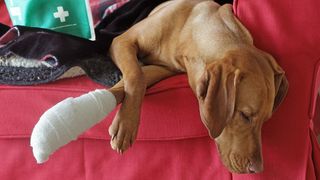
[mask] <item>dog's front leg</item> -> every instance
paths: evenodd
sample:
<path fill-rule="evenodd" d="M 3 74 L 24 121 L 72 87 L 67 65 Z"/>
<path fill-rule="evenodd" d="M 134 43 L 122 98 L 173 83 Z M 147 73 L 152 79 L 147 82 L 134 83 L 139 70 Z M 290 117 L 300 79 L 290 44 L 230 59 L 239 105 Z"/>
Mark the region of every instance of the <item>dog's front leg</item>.
<path fill-rule="evenodd" d="M 113 40 L 112 44 L 110 48 L 110 54 L 114 62 L 122 72 L 123 76 L 122 82 L 123 86 L 123 90 L 124 94 L 121 107 L 116 116 L 110 128 L 109 133 L 112 137 L 111 144 L 112 148 L 118 152 L 121 153 L 129 147 L 126 146 L 130 145 L 135 137 L 140 118 L 140 111 L 142 102 L 146 89 L 146 84 L 143 72 L 138 62 L 137 56 L 138 48 L 135 44 L 134 40 L 127 39 L 120 36 Z"/>
<path fill-rule="evenodd" d="M 136 114 L 140 113 L 140 109 L 132 108 L 128 102 L 125 103 L 126 95 L 124 84 L 124 80 L 121 81 L 108 90 L 116 97 L 117 104 L 122 104 L 113 121 L 109 128 L 109 133 L 112 138 L 110 142 L 112 148 L 118 152 L 122 153 L 126 150 L 132 145 L 136 138 L 138 129 L 139 121 L 139 116 Z M 143 66 L 142 71 L 145 77 L 145 82 L 148 87 L 163 79 L 176 74 L 176 73 L 169 70 L 164 67 L 152 65 L 147 66 Z M 132 119 L 132 115 L 136 117 L 138 119 Z"/>
<path fill-rule="evenodd" d="M 146 79 L 142 70 L 138 62 L 137 56 L 138 50 L 138 44 L 132 36 L 119 36 L 114 39 L 110 48 L 110 54 L 113 60 L 118 67 L 121 71 L 123 75 L 123 79 L 122 83 L 123 89 L 124 94 L 121 107 L 116 116 L 112 124 L 109 129 L 109 132 L 112 138 L 111 143 L 112 148 L 117 151 L 121 153 L 125 150 L 132 144 L 136 137 L 138 127 L 140 118 L 140 113 L 142 101 L 145 93 L 147 84 Z"/>

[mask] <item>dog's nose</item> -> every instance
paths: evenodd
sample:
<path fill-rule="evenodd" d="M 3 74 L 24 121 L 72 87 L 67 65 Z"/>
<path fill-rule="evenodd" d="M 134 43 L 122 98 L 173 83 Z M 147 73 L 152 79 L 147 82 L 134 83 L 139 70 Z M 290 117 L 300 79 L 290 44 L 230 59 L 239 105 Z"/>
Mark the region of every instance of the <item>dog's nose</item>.
<path fill-rule="evenodd" d="M 249 173 L 259 173 L 263 171 L 263 164 L 260 162 L 250 162 L 248 166 L 248 169 Z"/>

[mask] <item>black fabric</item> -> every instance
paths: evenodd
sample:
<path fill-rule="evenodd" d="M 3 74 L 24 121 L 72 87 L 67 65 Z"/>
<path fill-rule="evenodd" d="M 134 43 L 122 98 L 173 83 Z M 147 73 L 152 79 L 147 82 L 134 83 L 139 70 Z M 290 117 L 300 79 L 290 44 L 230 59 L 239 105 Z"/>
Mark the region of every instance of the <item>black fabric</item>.
<path fill-rule="evenodd" d="M 111 43 L 113 38 L 119 35 L 128 29 L 133 25 L 145 18 L 155 7 L 163 2 L 167 1 L 165 0 L 130 0 L 129 2 L 122 6 L 114 12 L 102 20 L 99 25 L 97 25 L 96 29 L 97 39 L 100 43 L 104 44 L 108 47 L 109 47 Z"/>
<path fill-rule="evenodd" d="M 55 80 L 65 73 L 69 69 L 75 66 L 80 66 L 90 78 L 99 83 L 106 86 L 112 86 L 121 79 L 121 73 L 106 53 L 111 43 L 113 38 L 119 35 L 144 18 L 158 5 L 165 0 L 132 0 L 101 21 L 95 30 L 98 39 L 94 42 L 76 37 L 44 29 L 20 26 L 16 26 L 10 29 L 5 35 L 0 38 L 0 62 L 2 61 L 0 68 L 0 83 L 14 85 L 32 85 L 50 82 Z M 10 66 L 2 65 L 10 62 L 11 59 L 18 59 L 22 61 L 38 61 L 42 63 L 40 67 Z"/>
<path fill-rule="evenodd" d="M 10 29 L 10 27 L 5 25 L 1 23 L 0 24 L 0 36 L 1 36 Z"/>
<path fill-rule="evenodd" d="M 107 57 L 106 49 L 101 48 L 97 43 L 73 36 L 60 33 L 44 29 L 19 26 L 15 26 L 8 31 L 0 40 L 0 63 L 2 60 L 2 66 L 0 66 L 0 84 L 21 85 L 32 85 L 50 82 L 56 80 L 72 67 L 78 66 L 85 70 L 86 74 L 95 81 L 106 86 L 111 86 L 115 83 L 120 80 L 121 73 L 108 56 Z M 36 60 L 41 66 L 37 67 L 23 66 L 3 65 L 10 63 L 13 59 L 16 64 L 19 60 L 22 63 L 27 61 L 31 62 Z M 1 48 L 2 43 L 8 42 Z"/>
<path fill-rule="evenodd" d="M 219 3 L 221 5 L 228 3 L 229 4 L 233 4 L 233 0 L 215 0 L 215 2 Z"/>

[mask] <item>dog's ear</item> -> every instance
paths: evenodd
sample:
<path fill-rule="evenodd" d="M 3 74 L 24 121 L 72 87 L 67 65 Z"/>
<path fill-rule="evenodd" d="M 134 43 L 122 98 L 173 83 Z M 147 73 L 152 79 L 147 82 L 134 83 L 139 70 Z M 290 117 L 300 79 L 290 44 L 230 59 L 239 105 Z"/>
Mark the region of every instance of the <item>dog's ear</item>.
<path fill-rule="evenodd" d="M 286 96 L 286 95 L 288 91 L 289 84 L 287 79 L 284 74 L 285 73 L 277 73 L 274 78 L 275 84 L 275 96 L 273 108 L 273 112 L 277 111 L 276 110 L 283 101 Z"/>
<path fill-rule="evenodd" d="M 199 100 L 202 119 L 208 130 L 211 137 L 215 138 L 219 136 L 228 122 L 233 116 L 235 107 L 236 93 L 237 86 L 239 79 L 239 71 L 231 65 L 227 64 L 217 64 L 208 67 L 205 72 L 200 79 L 198 84 L 197 91 L 197 95 Z"/>
<path fill-rule="evenodd" d="M 285 73 L 283 69 L 278 65 L 274 58 L 270 55 L 268 57 L 270 65 L 271 65 L 274 71 L 274 78 L 275 92 L 275 96 L 273 108 L 273 112 L 275 112 L 286 96 L 286 95 L 288 91 L 289 84 L 287 78 L 285 77 Z"/>

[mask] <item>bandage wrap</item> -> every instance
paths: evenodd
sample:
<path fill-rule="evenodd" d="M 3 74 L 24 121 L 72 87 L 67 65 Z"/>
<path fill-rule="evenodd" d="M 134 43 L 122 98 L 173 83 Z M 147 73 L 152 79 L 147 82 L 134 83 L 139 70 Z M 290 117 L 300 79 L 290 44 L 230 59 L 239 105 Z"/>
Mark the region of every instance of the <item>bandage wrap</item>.
<path fill-rule="evenodd" d="M 55 105 L 44 113 L 34 128 L 31 137 L 30 145 L 33 147 L 33 153 L 37 163 L 42 163 L 48 160 L 49 156 L 58 149 L 76 138 L 88 129 L 98 123 L 114 109 L 116 105 L 116 100 L 113 94 L 107 90 L 96 90 L 75 98 L 68 98 Z"/>

